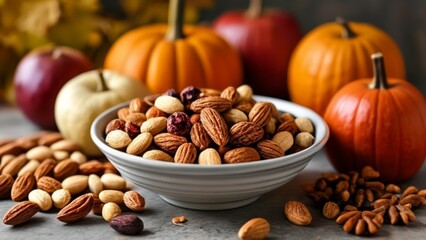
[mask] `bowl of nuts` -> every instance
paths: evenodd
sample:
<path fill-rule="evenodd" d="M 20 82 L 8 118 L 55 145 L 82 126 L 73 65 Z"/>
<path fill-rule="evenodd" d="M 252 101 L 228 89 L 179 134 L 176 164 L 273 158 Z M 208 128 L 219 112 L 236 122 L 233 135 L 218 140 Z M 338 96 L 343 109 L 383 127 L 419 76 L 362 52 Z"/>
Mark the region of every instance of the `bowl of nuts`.
<path fill-rule="evenodd" d="M 174 90 L 170 90 L 163 94 L 150 95 L 143 98 L 137 98 L 109 109 L 98 116 L 91 126 L 91 137 L 98 147 L 125 178 L 136 185 L 156 193 L 168 203 L 185 208 L 205 210 L 217 210 L 234 208 L 246 205 L 253 202 L 263 194 L 278 188 L 291 180 L 304 169 L 311 159 L 327 142 L 329 135 L 328 127 L 322 118 L 312 110 L 290 102 L 269 97 L 254 95 L 250 86 L 243 85 L 237 88 L 229 87 L 221 91 L 210 89 L 201 89 L 191 86 L 184 89 L 179 93 Z"/>

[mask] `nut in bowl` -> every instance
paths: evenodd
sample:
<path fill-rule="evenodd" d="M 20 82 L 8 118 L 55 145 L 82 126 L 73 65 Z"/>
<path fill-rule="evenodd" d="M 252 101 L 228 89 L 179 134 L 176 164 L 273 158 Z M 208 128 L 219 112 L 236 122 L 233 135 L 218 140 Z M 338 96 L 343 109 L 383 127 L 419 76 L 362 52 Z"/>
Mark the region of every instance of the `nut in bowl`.
<path fill-rule="evenodd" d="M 268 134 L 268 122 L 260 116 L 252 116 L 249 109 L 240 108 L 240 115 L 229 113 L 245 122 L 253 122 L 259 125 L 259 129 L 249 124 L 238 131 L 231 128 L 238 123 L 231 123 L 225 113 L 221 112 L 224 121 L 218 121 L 218 117 L 212 113 L 187 116 L 173 116 L 185 119 L 189 119 L 193 127 L 200 128 L 199 124 L 207 123 L 206 133 L 198 134 L 195 141 L 191 139 L 191 129 L 185 129 L 183 136 L 171 134 L 166 129 L 161 132 L 156 132 L 152 138 L 140 134 L 133 138 L 123 137 L 125 144 L 132 154 L 127 153 L 125 146 L 118 144 L 119 148 L 112 148 L 107 139 L 112 131 L 106 126 L 120 115 L 119 111 L 130 106 L 129 102 L 121 104 L 106 111 L 97 117 L 91 128 L 91 135 L 93 140 L 98 147 L 120 172 L 123 177 L 135 184 L 158 194 L 168 203 L 185 208 L 205 210 L 218 210 L 234 208 L 246 205 L 253 202 L 263 194 L 278 188 L 293 179 L 299 172 L 303 170 L 315 154 L 324 146 L 328 139 L 329 133 L 328 127 L 321 117 L 311 110 L 290 102 L 273 98 L 256 95 L 252 97 L 255 102 L 262 103 L 266 102 L 270 103 L 280 112 L 285 112 L 297 118 L 302 117 L 299 125 L 309 131 L 314 129 L 313 133 L 304 132 L 311 137 L 303 137 L 302 141 L 307 147 L 294 147 L 298 141 L 293 126 L 283 126 L 276 124 L 277 128 L 286 128 L 285 134 L 276 135 Z M 137 146 L 131 146 L 132 142 L 139 142 L 139 138 L 148 139 L 153 143 L 149 146 L 143 144 L 132 144 Z M 159 160 L 149 159 L 141 156 L 160 156 L 154 153 L 163 152 L 167 156 Z M 177 148 L 171 148 L 171 144 L 166 144 L 167 149 L 161 151 L 165 141 L 169 141 L 179 143 Z M 193 112 L 206 108 L 203 101 L 194 102 L 196 107 Z M 269 105 L 259 105 L 259 111 L 268 111 Z M 211 135 L 211 130 L 220 131 L 221 135 Z M 171 110 L 167 109 L 170 113 L 159 117 L 172 116 Z M 260 137 L 256 134 L 264 130 L 265 134 Z M 167 107 L 178 107 L 182 109 L 177 103 Z M 219 122 L 219 127 L 208 127 Z M 113 140 L 118 139 L 113 135 L 123 135 L 112 133 Z M 283 139 L 291 139 L 291 145 Z M 247 118 L 240 116 L 244 111 Z M 223 106 L 221 102 L 215 101 L 218 105 Z M 210 136 L 202 141 L 203 136 Z M 147 113 L 147 121 L 151 121 Z M 240 98 L 248 96 L 241 94 Z M 141 129 L 147 127 L 142 124 Z M 254 130 L 248 132 L 246 128 Z M 248 158 L 241 158 L 245 154 Z M 251 159 L 246 163 L 244 159 Z M 183 107 L 189 106 L 186 102 Z M 308 124 L 305 119 L 311 120 Z M 245 152 L 244 148 L 250 149 Z"/>

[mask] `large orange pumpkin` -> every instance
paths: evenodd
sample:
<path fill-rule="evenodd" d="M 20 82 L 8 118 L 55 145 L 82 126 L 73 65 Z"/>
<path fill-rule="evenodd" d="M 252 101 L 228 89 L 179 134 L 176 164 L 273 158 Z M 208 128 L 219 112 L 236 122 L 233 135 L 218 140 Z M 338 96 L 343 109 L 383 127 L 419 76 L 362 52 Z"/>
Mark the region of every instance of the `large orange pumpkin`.
<path fill-rule="evenodd" d="M 294 51 L 290 61 L 288 81 L 288 86 L 290 98 L 293 102 L 306 106 L 314 110 L 319 114 L 323 114 L 332 96 L 342 87 L 349 82 L 354 80 L 373 76 L 373 70 L 370 63 L 370 55 L 376 52 L 382 52 L 386 59 L 387 64 L 386 69 L 388 76 L 403 79 L 405 78 L 405 68 L 402 56 L 398 47 L 391 37 L 381 30 L 369 24 L 352 22 L 348 23 L 339 18 L 337 22 L 324 24 L 316 28 L 307 34 L 299 43 Z"/>
<path fill-rule="evenodd" d="M 383 57 L 381 53 L 372 55 L 375 71 L 373 80 L 367 79 L 351 82 L 340 90 L 331 100 L 324 115 L 326 121 L 330 129 L 330 138 L 326 147 L 327 153 L 331 162 L 336 169 L 343 172 L 348 172 L 353 170 L 360 171 L 364 165 L 370 165 L 379 171 L 383 180 L 395 182 L 406 180 L 414 176 L 424 163 L 426 156 L 426 101 L 422 93 L 407 81 L 392 78 L 386 79 Z"/>
<path fill-rule="evenodd" d="M 171 0 L 169 16 L 169 25 L 161 24 L 137 28 L 121 36 L 113 45 L 106 57 L 105 68 L 117 71 L 130 76 L 144 83 L 152 92 L 160 93 L 172 88 L 179 91 L 190 84 L 199 87 L 210 87 L 220 89 L 230 86 L 237 86 L 242 84 L 242 66 L 240 57 L 235 49 L 215 32 L 207 27 L 184 25 L 182 19 L 184 4 L 184 0 Z"/>

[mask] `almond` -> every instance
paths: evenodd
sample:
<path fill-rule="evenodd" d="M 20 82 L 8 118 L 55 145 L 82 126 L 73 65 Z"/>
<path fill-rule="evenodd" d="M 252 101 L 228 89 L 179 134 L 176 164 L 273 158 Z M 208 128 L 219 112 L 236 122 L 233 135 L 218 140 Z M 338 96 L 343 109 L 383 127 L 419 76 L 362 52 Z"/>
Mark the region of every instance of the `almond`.
<path fill-rule="evenodd" d="M 62 188 L 67 190 L 69 191 L 71 195 L 76 195 L 82 193 L 88 186 L 88 176 L 84 175 L 74 175 L 66 178 L 62 181 Z"/>
<path fill-rule="evenodd" d="M 14 181 L 13 177 L 9 174 L 1 174 L 0 177 L 0 199 L 5 198 L 9 198 L 10 196 L 10 194 Z"/>
<path fill-rule="evenodd" d="M 232 105 L 237 103 L 240 97 L 240 96 L 235 87 L 231 86 L 230 86 L 226 88 L 221 92 L 220 97 L 227 99 L 230 101 Z"/>
<path fill-rule="evenodd" d="M 80 165 L 79 166 L 79 173 L 84 174 L 82 175 L 98 174 L 102 173 L 104 170 L 104 164 L 101 162 L 97 160 L 90 160 Z"/>
<path fill-rule="evenodd" d="M 184 163 L 188 164 L 195 163 L 195 161 L 197 157 L 197 150 L 194 144 L 190 143 L 183 143 L 177 150 L 174 158 L 174 162 L 179 163 Z"/>
<path fill-rule="evenodd" d="M 50 195 L 46 191 L 39 189 L 33 189 L 28 195 L 29 202 L 30 201 L 36 203 L 39 207 L 41 211 L 47 211 L 51 209 L 53 204 L 52 205 L 52 200 Z"/>
<path fill-rule="evenodd" d="M 262 127 L 266 126 L 272 117 L 272 112 L 273 108 L 271 103 L 267 102 L 259 102 L 255 104 L 254 104 L 253 108 L 250 111 L 248 115 L 249 121 L 255 123 L 261 127 Z"/>
<path fill-rule="evenodd" d="M 131 113 L 129 108 L 127 107 L 122 107 L 124 108 L 120 108 L 117 112 L 118 118 L 124 121 L 125 121 L 127 116 Z"/>
<path fill-rule="evenodd" d="M 0 156 L 3 156 L 7 154 L 18 155 L 24 152 L 25 150 L 17 144 L 14 142 L 10 142 L 0 147 Z"/>
<path fill-rule="evenodd" d="M 92 194 L 85 194 L 78 197 L 66 206 L 60 210 L 56 217 L 59 220 L 66 223 L 69 223 L 77 221 L 83 218 L 89 214 L 93 207 L 94 200 Z"/>
<path fill-rule="evenodd" d="M 185 143 L 187 143 L 187 139 L 185 137 L 176 135 L 169 133 L 163 133 L 156 135 L 154 138 L 154 143 L 162 150 L 170 154 L 175 154 L 176 151 L 179 146 Z"/>
<path fill-rule="evenodd" d="M 53 176 L 53 169 L 55 168 L 56 164 L 57 161 L 53 159 L 47 159 L 40 163 L 40 164 L 37 168 L 34 173 L 34 175 L 37 181 L 42 177 L 45 176 Z"/>
<path fill-rule="evenodd" d="M 55 158 L 57 161 L 61 161 L 69 158 L 70 155 L 69 152 L 61 150 L 55 150 L 57 151 L 53 151 L 54 160 Z"/>
<path fill-rule="evenodd" d="M 258 152 L 253 148 L 249 147 L 239 147 L 241 148 L 237 148 L 227 151 L 225 154 L 223 159 L 225 163 L 235 163 L 248 162 L 260 160 L 260 156 Z"/>
<path fill-rule="evenodd" d="M 249 146 L 259 141 L 263 138 L 264 134 L 264 129 L 257 124 L 252 122 L 240 122 L 235 124 L 230 128 L 229 132 L 230 136 L 230 140 L 229 141 L 231 145 L 238 147 Z"/>
<path fill-rule="evenodd" d="M 167 124 L 167 118 L 165 117 L 153 117 L 143 122 L 140 128 L 140 131 L 143 132 L 148 132 L 152 134 L 154 136 L 160 133 L 165 131 Z"/>
<path fill-rule="evenodd" d="M 299 131 L 302 132 L 307 132 L 313 134 L 314 130 L 313 124 L 312 123 L 310 119 L 305 117 L 299 117 L 295 119 L 295 122 L 297 126 Z"/>
<path fill-rule="evenodd" d="M 106 135 L 110 132 L 114 130 L 120 130 L 124 131 L 125 129 L 125 121 L 121 119 L 112 119 L 107 125 L 105 129 L 105 135 Z"/>
<path fill-rule="evenodd" d="M 113 130 L 106 135 L 106 139 L 105 140 L 107 144 L 111 147 L 115 149 L 123 149 L 127 147 L 131 142 L 132 141 L 128 134 L 124 131 L 120 130 Z"/>
<path fill-rule="evenodd" d="M 153 106 L 151 107 L 147 110 L 147 111 L 145 115 L 146 115 L 147 119 L 153 118 L 156 117 L 167 117 L 167 113 L 164 112 L 157 108 L 158 107 Z"/>
<path fill-rule="evenodd" d="M 240 101 L 236 104 L 235 103 L 234 108 L 239 110 L 243 112 L 248 115 L 251 110 L 256 102 L 252 99 L 248 100 L 244 100 Z"/>
<path fill-rule="evenodd" d="M 146 111 L 148 108 L 148 104 L 147 104 L 142 100 L 144 99 L 138 98 L 133 98 L 129 103 L 129 108 L 130 112 L 137 113 L 141 113 L 146 112 Z"/>
<path fill-rule="evenodd" d="M 31 219 L 32 216 L 36 214 L 39 210 L 39 206 L 35 203 L 28 201 L 23 201 L 11 207 L 5 214 L 3 218 L 3 223 L 9 225 L 17 225 L 26 222 Z"/>
<path fill-rule="evenodd" d="M 71 199 L 71 195 L 69 191 L 65 189 L 59 189 L 54 192 L 53 192 L 51 196 L 52 200 L 53 203 L 56 208 L 61 209 L 67 205 L 70 201 Z"/>
<path fill-rule="evenodd" d="M 27 158 L 31 160 L 35 160 L 42 161 L 48 158 L 52 158 L 53 157 L 53 153 L 52 149 L 47 146 L 41 145 L 40 145 L 29 150 L 26 154 Z"/>
<path fill-rule="evenodd" d="M 315 141 L 315 137 L 311 134 L 307 132 L 301 132 L 297 134 L 294 141 L 295 141 L 296 144 L 301 147 L 306 148 L 310 147 L 314 142 Z"/>
<path fill-rule="evenodd" d="M 278 157 L 284 156 L 284 151 L 281 146 L 271 140 L 262 140 L 257 144 L 256 149 L 259 153 L 263 159 L 277 158 Z"/>
<path fill-rule="evenodd" d="M 124 194 L 123 192 L 116 190 L 104 190 L 100 192 L 98 196 L 100 200 L 104 203 L 113 202 L 119 204 L 123 203 L 124 199 L 123 201 Z"/>
<path fill-rule="evenodd" d="M 253 95 L 253 91 L 251 87 L 249 85 L 245 84 L 240 86 L 236 89 L 240 96 L 239 101 L 245 100 L 249 100 L 252 99 Z"/>
<path fill-rule="evenodd" d="M 80 165 L 86 162 L 87 162 L 87 156 L 80 151 L 75 151 L 73 152 L 72 152 L 69 158 L 76 162 Z"/>
<path fill-rule="evenodd" d="M 133 155 L 138 155 L 142 153 L 151 145 L 153 137 L 151 133 L 147 132 L 141 132 L 137 137 L 133 139 L 126 149 L 126 152 Z"/>
<path fill-rule="evenodd" d="M 37 188 L 45 191 L 50 194 L 51 194 L 55 191 L 62 188 L 62 186 L 60 182 L 53 178 L 48 176 L 42 176 L 37 182 Z"/>
<path fill-rule="evenodd" d="M 203 150 L 207 148 L 211 142 L 211 140 L 208 134 L 204 128 L 203 127 L 201 123 L 197 122 L 192 127 L 190 132 L 190 136 L 191 140 L 195 146 L 201 150 Z"/>
<path fill-rule="evenodd" d="M 202 109 L 206 108 L 210 108 L 215 110 L 218 112 L 223 112 L 231 108 L 232 106 L 231 101 L 225 98 L 224 98 L 217 96 L 205 96 L 207 97 L 200 98 L 191 103 L 190 108 L 193 112 L 200 113 Z"/>
<path fill-rule="evenodd" d="M 332 220 L 336 219 L 339 215 L 340 213 L 340 209 L 338 205 L 334 202 L 330 201 L 324 205 L 322 212 L 324 217 L 328 219 Z"/>
<path fill-rule="evenodd" d="M 126 116 L 125 121 L 126 123 L 130 122 L 139 127 L 141 126 L 143 122 L 147 119 L 145 114 L 143 113 L 130 113 Z"/>
<path fill-rule="evenodd" d="M 301 226 L 310 224 L 312 220 L 312 217 L 308 209 L 302 202 L 296 201 L 287 201 L 285 205 L 284 212 L 289 221 L 296 225 L 300 225 Z"/>
<path fill-rule="evenodd" d="M 211 108 L 205 108 L 201 110 L 200 116 L 200 120 L 202 124 L 202 125 L 210 137 L 216 144 L 220 146 L 224 146 L 228 143 L 229 139 L 228 129 L 225 121 L 219 113 L 215 110 Z"/>
<path fill-rule="evenodd" d="M 58 132 L 52 132 L 48 133 L 38 139 L 38 145 L 51 146 L 52 144 L 61 140 L 63 140 L 63 136 Z"/>
<path fill-rule="evenodd" d="M 102 217 L 103 217 L 105 221 L 109 222 L 115 217 L 121 215 L 121 208 L 116 203 L 112 202 L 107 202 L 109 203 L 105 203 L 102 209 Z"/>
<path fill-rule="evenodd" d="M 124 193 L 123 200 L 125 205 L 131 210 L 136 212 L 140 212 L 144 210 L 145 208 L 145 200 L 138 192 L 134 191 L 128 191 Z"/>
<path fill-rule="evenodd" d="M 296 136 L 299 131 L 297 126 L 295 122 L 295 120 L 290 120 L 285 122 L 284 122 L 279 125 L 277 129 L 277 132 L 287 131 L 291 133 L 294 136 Z"/>
<path fill-rule="evenodd" d="M 55 166 L 53 170 L 54 178 L 58 180 L 58 181 L 62 181 L 64 179 L 77 173 L 79 169 L 79 165 L 74 161 L 70 159 L 68 159 L 60 162 Z"/>
<path fill-rule="evenodd" d="M 98 195 L 94 194 L 93 193 L 94 202 L 92 210 L 94 214 L 102 216 L 102 209 L 104 205 L 104 203 L 99 199 Z"/>
<path fill-rule="evenodd" d="M 145 152 L 142 156 L 143 158 L 157 160 L 169 162 L 174 162 L 174 159 L 170 155 L 163 151 L 154 149 L 155 150 L 150 150 Z"/>
<path fill-rule="evenodd" d="M 28 197 L 29 192 L 31 192 L 34 188 L 36 182 L 33 173 L 29 172 L 25 172 L 25 173 L 18 177 L 15 181 L 12 187 L 11 196 L 12 200 L 17 201 L 21 201 L 26 198 Z"/>
<path fill-rule="evenodd" d="M 273 136 L 272 141 L 278 144 L 284 151 L 284 152 L 291 148 L 292 147 L 294 143 L 294 139 L 292 134 L 290 132 L 286 131 L 282 131 L 277 133 Z"/>
<path fill-rule="evenodd" d="M 7 155 L 3 155 L 0 160 L 0 173 L 4 167 L 5 166 L 16 157 L 15 155 L 11 154 L 5 154 Z"/>
<path fill-rule="evenodd" d="M 171 96 L 163 95 L 156 98 L 154 105 L 156 107 L 160 110 L 166 113 L 171 114 L 175 112 L 180 112 L 184 111 L 184 106 L 179 99 L 176 98 Z"/>
<path fill-rule="evenodd" d="M 23 166 L 20 170 L 17 175 L 18 176 L 22 175 L 23 173 L 28 171 L 34 173 L 36 169 L 37 169 L 40 164 L 41 163 L 37 160 L 31 160 L 27 162 L 26 165 Z"/>
<path fill-rule="evenodd" d="M 258 239 L 265 239 L 269 233 L 270 231 L 270 225 L 268 221 L 266 219 L 262 218 L 253 218 L 244 224 L 240 229 L 238 233 L 238 235 L 239 239 L 243 240 Z"/>
<path fill-rule="evenodd" d="M 72 152 L 80 150 L 80 146 L 74 141 L 66 139 L 64 139 L 59 141 L 58 141 L 51 145 L 50 147 L 53 151 L 57 151 L 59 150 L 63 151 Z"/>
<path fill-rule="evenodd" d="M 199 154 L 198 161 L 199 164 L 202 165 L 216 165 L 221 164 L 221 158 L 219 153 L 213 148 L 207 148 Z"/>
<path fill-rule="evenodd" d="M 118 190 L 122 190 L 126 188 L 126 180 L 120 176 L 116 174 L 110 173 L 106 173 L 102 175 L 100 179 L 105 189 Z"/>
<path fill-rule="evenodd" d="M 213 96 L 220 96 L 221 92 L 219 90 L 211 88 L 200 88 L 201 94 L 200 92 L 200 97 Z"/>
<path fill-rule="evenodd" d="M 232 108 L 222 113 L 222 115 L 226 123 L 230 126 L 234 125 L 236 123 L 240 122 L 244 122 L 248 121 L 248 118 L 246 114 L 242 111 L 238 109 L 234 108 Z"/>
<path fill-rule="evenodd" d="M 28 160 L 25 153 L 17 156 L 10 160 L 3 168 L 1 173 L 4 174 L 9 174 L 13 177 L 15 177 L 23 166 L 28 162 Z"/>
<path fill-rule="evenodd" d="M 90 192 L 94 193 L 95 194 L 99 194 L 103 189 L 103 185 L 100 177 L 94 174 L 90 174 L 88 178 L 88 185 Z"/>

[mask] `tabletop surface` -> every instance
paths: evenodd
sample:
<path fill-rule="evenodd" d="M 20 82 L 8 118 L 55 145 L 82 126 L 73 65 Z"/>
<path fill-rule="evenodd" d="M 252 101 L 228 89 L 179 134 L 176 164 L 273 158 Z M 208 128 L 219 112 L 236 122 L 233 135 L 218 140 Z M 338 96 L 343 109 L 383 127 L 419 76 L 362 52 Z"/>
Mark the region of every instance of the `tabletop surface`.
<path fill-rule="evenodd" d="M 260 197 L 257 201 L 249 205 L 231 210 L 211 211 L 190 210 L 176 207 L 165 202 L 156 194 L 145 189 L 134 187 L 146 200 L 146 209 L 141 213 L 136 213 L 143 221 L 145 226 L 144 231 L 140 236 L 133 237 L 118 234 L 99 216 L 90 214 L 81 221 L 71 224 L 65 224 L 55 219 L 57 211 L 39 212 L 27 223 L 13 227 L 0 223 L 0 239 L 26 240 L 33 239 L 60 239 L 64 240 L 73 239 L 131 239 L 135 238 L 154 239 L 238 239 L 237 232 L 244 223 L 254 217 L 262 217 L 268 220 L 271 225 L 271 231 L 267 239 L 357 239 L 361 238 L 346 233 L 335 222 L 324 218 L 319 210 L 302 189 L 303 184 L 315 181 L 322 173 L 334 171 L 323 151 L 320 151 L 311 161 L 305 169 L 294 179 L 285 185 Z M 425 239 L 426 233 L 426 207 L 415 209 L 416 221 L 406 226 L 385 224 L 374 237 L 370 237 L 367 239 Z M 30 134 L 40 130 L 32 124 L 15 108 L 0 105 L 0 139 L 13 138 Z M 296 200 L 306 203 L 313 217 L 312 225 L 303 227 L 294 225 L 289 222 L 284 215 L 283 210 L 284 203 L 289 200 Z M 413 184 L 420 189 L 426 189 L 426 163 L 416 176 L 410 180 L 401 184 L 402 188 Z M 2 217 L 9 208 L 16 203 L 11 200 L 0 200 L 0 216 Z M 172 217 L 185 215 L 189 221 L 183 224 L 176 225 L 171 222 Z"/>

